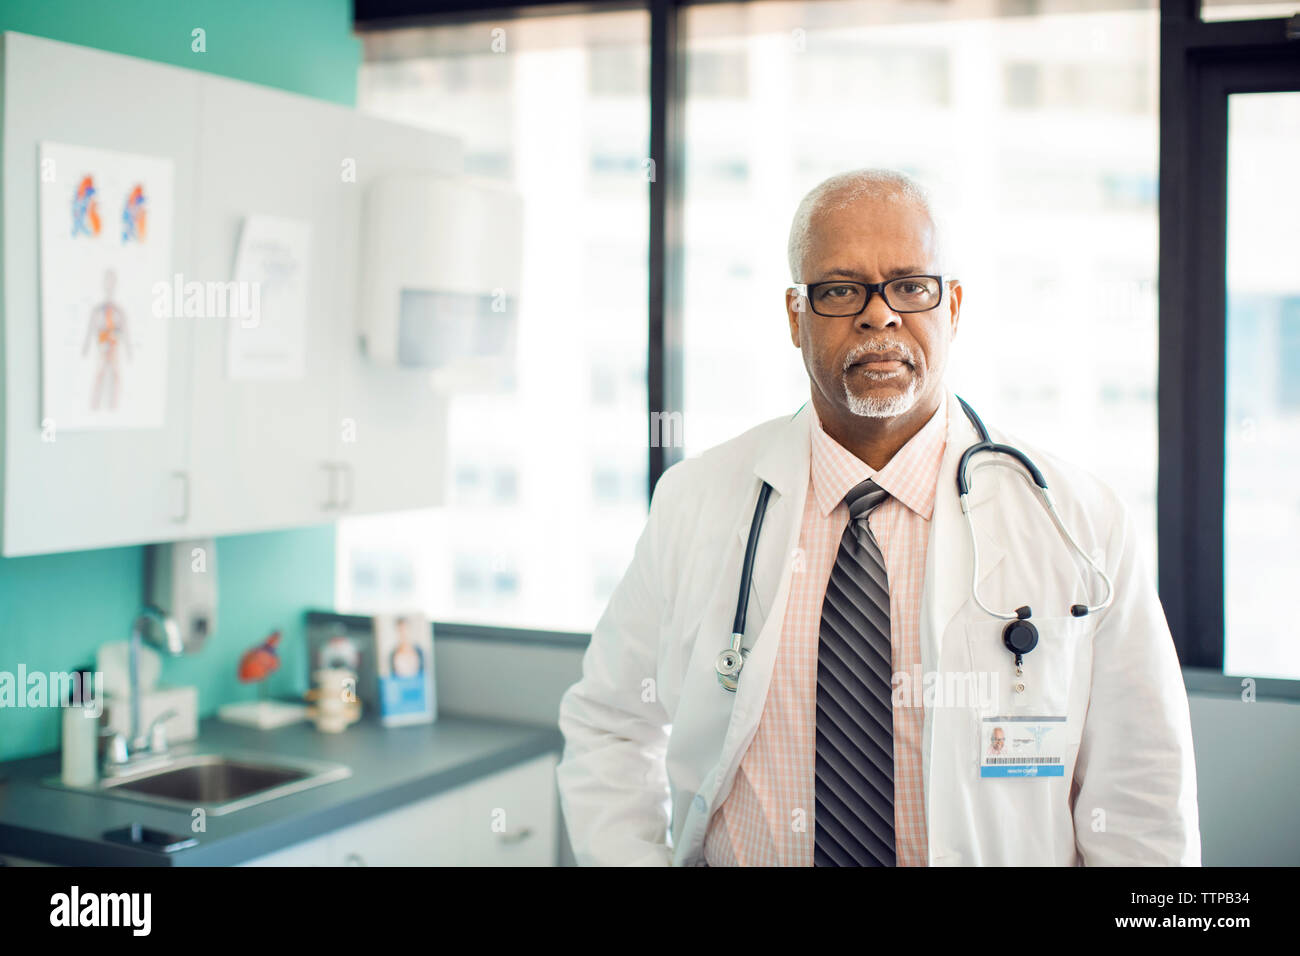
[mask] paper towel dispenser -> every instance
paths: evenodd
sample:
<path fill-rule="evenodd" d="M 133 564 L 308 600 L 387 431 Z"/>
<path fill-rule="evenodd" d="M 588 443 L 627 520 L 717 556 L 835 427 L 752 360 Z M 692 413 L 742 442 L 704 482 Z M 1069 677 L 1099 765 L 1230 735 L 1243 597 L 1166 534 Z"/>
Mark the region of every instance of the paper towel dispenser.
<path fill-rule="evenodd" d="M 363 351 L 371 362 L 434 372 L 434 381 L 452 387 L 470 387 L 510 373 L 514 364 L 522 264 L 522 198 L 509 187 L 474 178 L 408 173 L 380 177 L 369 186 L 364 199 L 360 293 L 360 334 Z"/>

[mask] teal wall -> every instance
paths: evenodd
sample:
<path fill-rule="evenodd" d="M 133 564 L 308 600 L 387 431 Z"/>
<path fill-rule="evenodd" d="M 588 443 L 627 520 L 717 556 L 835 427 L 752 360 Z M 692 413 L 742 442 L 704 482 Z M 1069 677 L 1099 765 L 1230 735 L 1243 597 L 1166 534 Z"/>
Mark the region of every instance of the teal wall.
<path fill-rule="evenodd" d="M 11 30 L 159 61 L 275 87 L 353 106 L 361 46 L 351 31 L 352 9 L 346 0 L 7 0 L 0 7 L 0 31 Z M 334 528 L 327 526 L 287 532 L 229 537 L 217 540 L 219 631 L 200 654 L 164 661 L 163 679 L 170 684 L 197 684 L 202 715 L 211 715 L 221 703 L 255 696 L 252 688 L 238 684 L 234 671 L 241 652 L 275 629 L 283 629 L 281 670 L 269 681 L 271 693 L 299 693 L 307 688 L 302 610 L 334 605 Z M 64 671 L 93 662 L 95 648 L 105 641 L 124 639 L 143 595 L 143 548 L 131 547 L 39 557 L 0 559 L 0 670 L 15 672 L 20 661 L 30 671 Z M 53 751 L 60 746 L 60 718 L 57 710 L 0 709 L 0 760 Z M 206 31 L 207 53 L 191 53 L 191 31 L 198 26 Z"/>
<path fill-rule="evenodd" d="M 6 0 L 0 7 L 0 31 L 11 30 L 134 56 L 280 88 L 350 106 L 355 105 L 357 69 L 360 63 L 360 41 L 352 34 L 352 8 L 349 0 Z M 191 31 L 200 27 L 206 32 L 206 53 L 191 53 Z"/>

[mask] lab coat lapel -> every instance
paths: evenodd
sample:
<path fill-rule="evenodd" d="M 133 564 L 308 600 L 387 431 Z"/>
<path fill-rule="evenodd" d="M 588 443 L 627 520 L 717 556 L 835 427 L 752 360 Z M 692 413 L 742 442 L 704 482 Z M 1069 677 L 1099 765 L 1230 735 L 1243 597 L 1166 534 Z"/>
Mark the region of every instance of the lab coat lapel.
<path fill-rule="evenodd" d="M 699 692 L 680 704 L 668 757 L 683 788 L 673 808 L 676 865 L 690 864 L 700 858 L 710 816 L 729 789 L 740 758 L 761 717 L 773 670 L 807 490 L 810 453 L 809 410 L 806 405 L 787 421 L 754 461 L 753 473 L 760 481 L 747 483 L 744 513 L 732 543 L 743 556 L 759 482 L 766 480 L 773 488 L 758 543 L 743 645 L 750 649 L 734 696 L 716 685 L 713 672 L 714 646 L 697 651 L 691 679 Z M 709 634 L 730 627 L 739 578 L 727 576 L 712 596 L 703 626 Z M 692 778 L 699 773 L 698 789 Z"/>
<path fill-rule="evenodd" d="M 728 786 L 742 747 L 752 736 L 762 712 L 774 667 L 796 555 L 807 492 L 810 461 L 810 409 L 806 404 L 788 421 L 774 441 L 757 456 L 752 473 L 761 481 L 767 481 L 773 488 L 757 549 L 747 618 L 745 646 L 751 649 L 746 659 L 720 753 L 717 790 Z M 747 517 L 738 531 L 742 551 L 747 540 L 753 504 L 747 506 Z"/>
<path fill-rule="evenodd" d="M 930 533 L 920 627 L 922 671 L 928 674 L 937 671 L 943 636 L 953 618 L 971 598 L 973 558 L 966 517 L 961 511 L 956 482 L 957 466 L 964 451 L 980 438 L 950 388 L 947 392 L 948 424 L 945 451 L 939 474 Z M 996 497 L 1000 484 L 1000 469 L 990 469 L 970 478 L 969 502 L 975 516 L 979 551 L 980 581 L 985 580 L 998 566 L 1006 553 L 993 508 L 980 508 Z M 991 456 L 983 455 L 972 460 L 972 469 L 982 459 L 986 460 Z"/>
<path fill-rule="evenodd" d="M 776 605 L 783 606 L 788 580 L 791 551 L 797 543 L 801 515 L 806 494 L 809 456 L 808 411 L 805 407 L 780 425 L 751 461 L 738 464 L 734 478 L 741 503 L 735 517 L 735 530 L 723 537 L 730 550 L 718 556 L 719 576 L 699 621 L 687 630 L 695 639 L 686 685 L 673 724 L 690 730 L 673 736 L 668 756 L 685 799 L 692 802 L 697 791 L 701 800 L 709 801 L 733 767 L 738 740 L 746 739 L 757 723 L 769 685 L 780 628 Z M 743 645 L 748 651 L 735 695 L 718 686 L 713 664 L 731 633 L 744 553 L 759 488 L 763 479 L 773 485 L 756 551 Z M 684 807 L 675 807 L 674 816 L 685 824 Z M 687 847 L 689 829 L 679 834 Z"/>
<path fill-rule="evenodd" d="M 788 422 L 777 441 L 771 443 L 755 462 L 754 473 L 760 482 L 767 481 L 773 488 L 757 550 L 748 612 L 747 633 L 756 634 L 765 626 L 788 563 L 793 571 L 799 557 L 796 553 L 801 520 L 807 497 L 811 447 L 810 443 L 811 407 L 805 403 Z M 748 539 L 750 523 L 747 519 L 737 530 L 742 549 Z M 784 547 L 773 546 L 774 541 L 783 542 Z"/>

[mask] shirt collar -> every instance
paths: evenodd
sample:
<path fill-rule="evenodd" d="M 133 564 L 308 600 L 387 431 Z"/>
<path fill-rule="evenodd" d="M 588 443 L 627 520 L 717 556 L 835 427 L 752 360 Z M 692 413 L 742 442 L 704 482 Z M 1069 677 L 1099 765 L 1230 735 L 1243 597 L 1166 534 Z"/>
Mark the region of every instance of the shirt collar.
<path fill-rule="evenodd" d="M 868 478 L 873 478 L 884 489 L 925 520 L 929 520 L 933 512 L 938 476 L 946 443 L 948 402 L 946 392 L 933 415 L 878 472 L 858 458 L 825 432 L 815 409 L 810 406 L 813 418 L 811 433 L 811 473 L 813 490 L 823 517 L 828 516 L 852 488 Z"/>

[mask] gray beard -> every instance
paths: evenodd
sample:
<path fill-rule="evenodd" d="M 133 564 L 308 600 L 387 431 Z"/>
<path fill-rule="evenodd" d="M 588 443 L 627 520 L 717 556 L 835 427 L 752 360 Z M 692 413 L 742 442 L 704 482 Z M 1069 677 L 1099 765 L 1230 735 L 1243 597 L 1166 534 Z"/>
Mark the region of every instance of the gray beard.
<path fill-rule="evenodd" d="M 844 386 L 846 401 L 849 410 L 855 415 L 874 418 L 891 418 L 908 412 L 916 403 L 919 396 L 920 384 L 919 377 L 914 374 L 910 377 L 910 384 L 905 391 L 887 398 L 860 397 L 852 393 L 846 379 Z"/>

